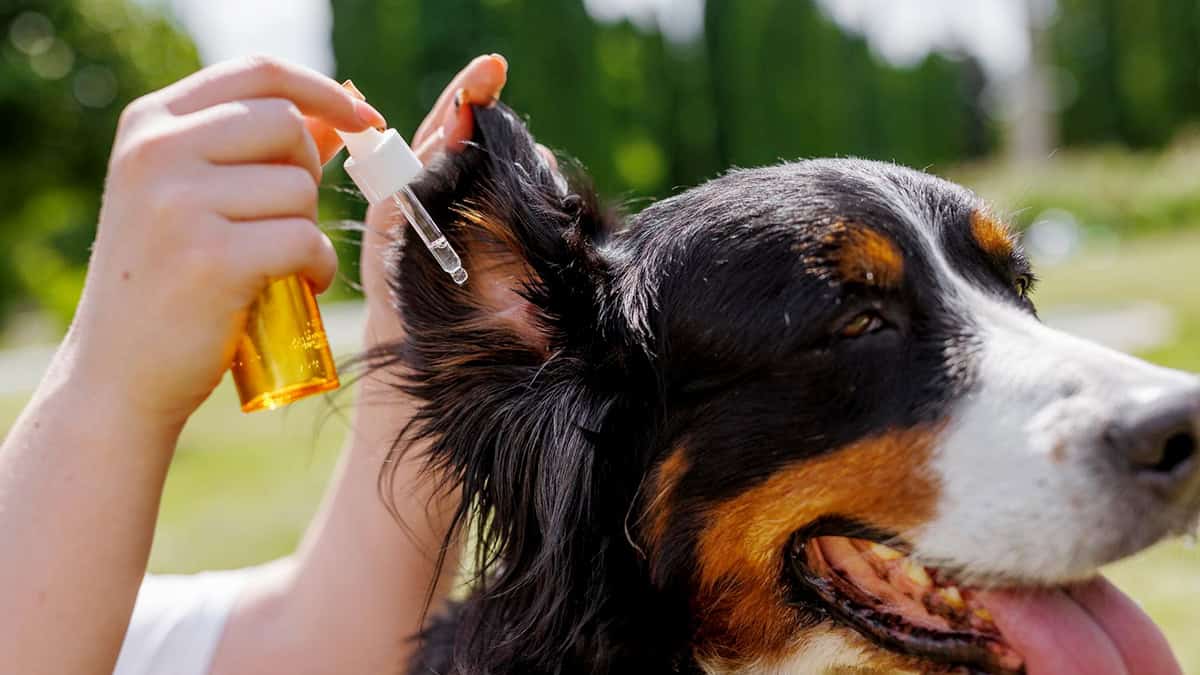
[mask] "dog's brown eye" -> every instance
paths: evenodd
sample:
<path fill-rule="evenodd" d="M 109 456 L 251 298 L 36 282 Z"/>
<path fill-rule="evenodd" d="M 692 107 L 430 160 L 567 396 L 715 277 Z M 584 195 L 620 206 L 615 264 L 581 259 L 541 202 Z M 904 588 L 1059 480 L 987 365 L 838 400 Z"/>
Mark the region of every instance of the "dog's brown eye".
<path fill-rule="evenodd" d="M 1014 289 L 1020 297 L 1026 297 L 1032 285 L 1032 279 L 1027 275 L 1019 275 L 1013 282 Z"/>
<path fill-rule="evenodd" d="M 846 338 L 856 338 L 876 331 L 884 326 L 883 319 L 877 314 L 873 312 L 865 312 L 856 316 L 843 326 L 840 332 L 841 337 Z"/>

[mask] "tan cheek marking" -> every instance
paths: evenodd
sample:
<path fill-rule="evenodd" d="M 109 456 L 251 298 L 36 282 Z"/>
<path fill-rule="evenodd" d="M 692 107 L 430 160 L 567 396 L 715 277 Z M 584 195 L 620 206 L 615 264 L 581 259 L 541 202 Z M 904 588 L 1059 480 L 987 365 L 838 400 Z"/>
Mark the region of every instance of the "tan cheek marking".
<path fill-rule="evenodd" d="M 889 288 L 897 287 L 902 283 L 904 271 L 904 260 L 902 252 L 892 239 L 886 235 L 866 226 L 853 223 L 839 223 L 828 236 L 826 242 L 837 248 L 833 254 L 836 260 L 838 273 L 844 280 Z"/>
<path fill-rule="evenodd" d="M 787 604 L 780 581 L 783 552 L 792 533 L 823 516 L 845 516 L 888 531 L 905 533 L 933 518 L 939 491 L 928 465 L 937 428 L 924 427 L 891 432 L 852 444 L 831 453 L 782 468 L 760 485 L 712 508 L 698 542 L 698 611 L 705 619 L 701 642 L 718 659 L 779 658 L 797 638 L 796 611 Z"/>
<path fill-rule="evenodd" d="M 1013 254 L 1015 237 L 1009 226 L 986 211 L 980 210 L 972 211 L 970 223 L 972 235 L 980 248 L 990 255 L 997 258 L 1008 258 Z"/>
<path fill-rule="evenodd" d="M 644 511 L 646 522 L 645 539 L 650 555 L 654 555 L 667 530 L 673 512 L 674 494 L 676 488 L 689 466 L 684 447 L 673 450 L 670 454 L 659 466 L 651 482 L 652 490 Z"/>

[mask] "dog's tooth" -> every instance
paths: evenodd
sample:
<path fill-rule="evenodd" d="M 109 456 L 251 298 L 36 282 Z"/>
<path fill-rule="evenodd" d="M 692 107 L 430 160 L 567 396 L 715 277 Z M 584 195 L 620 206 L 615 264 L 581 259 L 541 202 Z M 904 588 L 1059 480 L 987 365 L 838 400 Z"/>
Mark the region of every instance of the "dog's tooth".
<path fill-rule="evenodd" d="M 908 578 L 922 588 L 927 588 L 932 586 L 932 580 L 925 568 L 921 565 L 909 559 L 905 559 L 902 564 L 903 571 Z"/>
<path fill-rule="evenodd" d="M 983 607 L 977 607 L 973 609 L 974 615 L 980 619 L 987 622 L 992 622 L 993 618 L 989 610 Z"/>
<path fill-rule="evenodd" d="M 954 586 L 949 586 L 938 589 L 938 593 L 947 606 L 957 611 L 962 611 L 965 607 L 965 602 L 958 588 Z"/>
<path fill-rule="evenodd" d="M 905 557 L 900 551 L 884 545 L 876 543 L 871 543 L 869 549 L 874 556 L 884 561 L 890 561 L 899 559 Z"/>

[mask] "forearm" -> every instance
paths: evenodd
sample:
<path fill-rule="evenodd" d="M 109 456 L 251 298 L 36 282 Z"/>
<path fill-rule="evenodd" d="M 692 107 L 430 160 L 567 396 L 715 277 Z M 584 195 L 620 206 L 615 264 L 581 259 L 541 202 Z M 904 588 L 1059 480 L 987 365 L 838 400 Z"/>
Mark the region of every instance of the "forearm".
<path fill-rule="evenodd" d="M 428 587 L 434 577 L 437 555 L 457 501 L 457 495 L 436 495 L 434 477 L 417 475 L 423 466 L 416 448 L 397 465 L 395 504 L 404 524 L 397 523 L 385 507 L 376 482 L 393 439 L 413 411 L 413 401 L 372 381 L 360 391 L 352 433 L 328 493 L 297 554 L 287 564 L 270 570 L 247 593 L 228 623 L 211 672 L 215 675 L 241 675 L 273 668 L 295 673 L 364 673 L 393 672 L 415 645 L 410 639 L 418 630 Z M 457 550 L 452 548 L 445 560 L 445 573 L 436 597 L 442 598 L 457 567 Z"/>
<path fill-rule="evenodd" d="M 112 670 L 144 571 L 165 475 L 180 425 L 142 418 L 122 406 L 120 398 L 76 364 L 69 339 L 55 358 L 50 371 L 0 447 L 0 593 L 6 610 L 0 614 L 0 652 L 5 672 L 38 673 L 106 673 Z"/>

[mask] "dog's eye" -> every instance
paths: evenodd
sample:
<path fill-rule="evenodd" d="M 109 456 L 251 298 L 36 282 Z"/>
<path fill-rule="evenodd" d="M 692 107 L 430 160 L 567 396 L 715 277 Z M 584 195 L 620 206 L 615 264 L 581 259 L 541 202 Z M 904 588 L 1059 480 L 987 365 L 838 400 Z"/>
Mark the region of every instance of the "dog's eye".
<path fill-rule="evenodd" d="M 884 327 L 885 323 L 881 316 L 874 312 L 864 312 L 854 317 L 841 327 L 839 333 L 842 338 L 856 338 L 879 330 Z"/>
<path fill-rule="evenodd" d="M 1023 298 L 1026 297 L 1032 286 L 1033 280 L 1029 275 L 1019 275 L 1014 280 L 1013 285 L 1014 289 L 1019 296 Z"/>

